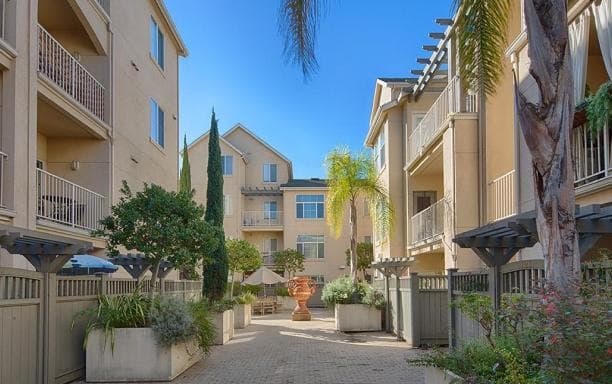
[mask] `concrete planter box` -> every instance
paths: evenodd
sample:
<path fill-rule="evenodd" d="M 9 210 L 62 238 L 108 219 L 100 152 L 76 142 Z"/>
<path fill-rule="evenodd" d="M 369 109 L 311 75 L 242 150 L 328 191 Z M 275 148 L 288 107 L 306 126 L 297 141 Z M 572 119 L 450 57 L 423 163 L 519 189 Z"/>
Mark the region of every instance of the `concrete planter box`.
<path fill-rule="evenodd" d="M 113 382 L 170 381 L 200 360 L 201 356 L 196 340 L 186 343 L 179 343 L 166 348 L 156 344 L 153 330 L 149 328 L 116 328 L 114 338 L 114 349 L 111 348 L 111 339 L 106 340 L 103 330 L 96 329 L 89 335 L 86 353 L 86 382 Z"/>
<path fill-rule="evenodd" d="M 234 337 L 234 310 L 227 310 L 221 313 L 212 313 L 212 320 L 217 332 L 214 342 L 215 345 L 221 345 L 225 344 Z"/>
<path fill-rule="evenodd" d="M 335 304 L 335 322 L 336 330 L 344 332 L 373 331 L 382 331 L 381 311 L 372 306 L 361 304 Z"/>
<path fill-rule="evenodd" d="M 459 384 L 464 383 L 463 379 L 452 372 L 443 370 L 435 367 L 425 367 L 425 384 Z"/>
<path fill-rule="evenodd" d="M 245 328 L 251 324 L 252 312 L 251 304 L 238 304 L 234 306 L 234 329 L 240 329 Z"/>
<path fill-rule="evenodd" d="M 292 297 L 286 296 L 277 296 L 277 302 L 281 304 L 281 306 L 280 310 L 283 311 L 294 311 L 292 310 L 296 307 L 296 303 L 295 301 Z"/>

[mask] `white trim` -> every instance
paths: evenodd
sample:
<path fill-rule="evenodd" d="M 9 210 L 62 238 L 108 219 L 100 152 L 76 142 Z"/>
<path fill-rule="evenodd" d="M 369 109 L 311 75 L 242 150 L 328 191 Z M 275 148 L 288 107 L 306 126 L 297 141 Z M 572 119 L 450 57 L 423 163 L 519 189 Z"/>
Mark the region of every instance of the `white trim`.
<path fill-rule="evenodd" d="M 237 153 L 242 159 L 246 164 L 246 162 L 245 155 L 236 147 L 230 142 L 221 135 L 220 134 L 219 139 L 219 140 L 225 144 Z M 210 131 L 208 131 L 203 134 L 190 143 L 187 147 L 187 151 L 188 151 L 194 146 L 198 144 L 202 141 L 209 135 Z"/>

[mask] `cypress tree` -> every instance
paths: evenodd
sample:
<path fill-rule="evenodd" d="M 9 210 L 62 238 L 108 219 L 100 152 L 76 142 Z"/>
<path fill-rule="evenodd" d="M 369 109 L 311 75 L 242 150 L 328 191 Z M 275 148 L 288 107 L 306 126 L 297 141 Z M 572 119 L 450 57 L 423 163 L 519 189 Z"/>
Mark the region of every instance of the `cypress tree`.
<path fill-rule="evenodd" d="M 179 182 L 179 192 L 191 193 L 192 189 L 191 185 L 191 181 L 190 166 L 187 148 L 186 134 L 184 137 L 184 146 L 183 153 L 182 164 Z"/>
<path fill-rule="evenodd" d="M 211 120 L 211 127 L 209 135 L 207 174 L 207 193 L 205 219 L 207 222 L 220 229 L 218 232 L 219 239 L 219 246 L 212 252 L 209 263 L 204 267 L 203 276 L 203 295 L 211 301 L 222 299 L 225 292 L 228 278 L 229 266 L 225 243 L 225 237 L 223 229 L 223 220 L 224 216 L 223 207 L 223 179 L 221 157 L 221 152 L 219 142 L 219 136 L 216 117 L 213 109 Z"/>

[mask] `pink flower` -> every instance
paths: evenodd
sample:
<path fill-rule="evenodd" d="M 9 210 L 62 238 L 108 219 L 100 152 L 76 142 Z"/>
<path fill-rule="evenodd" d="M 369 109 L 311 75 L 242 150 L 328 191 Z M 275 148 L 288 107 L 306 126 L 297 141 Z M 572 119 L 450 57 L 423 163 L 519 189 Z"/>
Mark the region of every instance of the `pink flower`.
<path fill-rule="evenodd" d="M 558 339 L 556 335 L 553 335 L 550 339 L 551 344 L 556 344 L 558 343 Z"/>
<path fill-rule="evenodd" d="M 552 303 L 548 303 L 545 308 L 545 312 L 547 315 L 551 315 L 556 312 L 556 308 L 555 304 L 551 302 Z"/>

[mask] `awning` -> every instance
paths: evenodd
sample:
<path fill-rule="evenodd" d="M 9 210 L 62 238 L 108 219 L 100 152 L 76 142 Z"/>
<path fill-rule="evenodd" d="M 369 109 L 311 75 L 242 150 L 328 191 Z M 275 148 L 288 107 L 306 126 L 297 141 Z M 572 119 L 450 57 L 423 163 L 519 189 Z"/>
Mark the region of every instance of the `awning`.
<path fill-rule="evenodd" d="M 242 285 L 252 285 L 271 284 L 284 283 L 288 281 L 285 278 L 272 271 L 264 266 L 262 266 L 254 272 L 246 279 L 242 283 Z"/>

